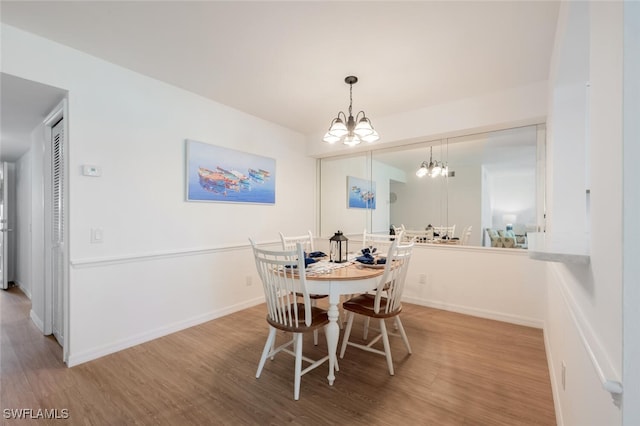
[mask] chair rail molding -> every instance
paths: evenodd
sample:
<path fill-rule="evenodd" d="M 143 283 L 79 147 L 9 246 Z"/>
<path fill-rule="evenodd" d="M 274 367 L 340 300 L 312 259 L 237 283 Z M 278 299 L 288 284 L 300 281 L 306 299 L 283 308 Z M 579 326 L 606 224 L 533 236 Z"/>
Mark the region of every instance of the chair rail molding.
<path fill-rule="evenodd" d="M 563 300 L 578 333 L 579 337 L 599 379 L 604 389 L 610 393 L 614 404 L 619 407 L 622 400 L 623 386 L 619 375 L 606 353 L 600 341 L 587 320 L 567 287 L 565 280 L 561 275 L 557 268 L 553 267 L 552 270 L 556 277 Z"/>
<path fill-rule="evenodd" d="M 76 269 L 96 267 L 118 264 L 135 262 L 156 260 L 179 257 L 203 255 L 233 251 L 238 251 L 247 250 L 251 247 L 249 243 L 235 244 L 198 248 L 189 248 L 163 251 L 104 257 L 96 258 L 72 259 L 69 264 Z M 261 245 L 272 245 L 276 244 L 280 245 L 280 241 L 276 240 L 260 242 Z"/>

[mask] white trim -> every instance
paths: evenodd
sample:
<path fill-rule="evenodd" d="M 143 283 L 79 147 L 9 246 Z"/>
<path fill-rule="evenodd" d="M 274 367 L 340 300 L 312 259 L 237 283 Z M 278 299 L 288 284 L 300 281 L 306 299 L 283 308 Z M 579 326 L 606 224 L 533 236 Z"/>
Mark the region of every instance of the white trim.
<path fill-rule="evenodd" d="M 241 244 L 196 248 L 153 252 L 96 258 L 74 259 L 70 261 L 71 266 L 78 269 L 104 266 L 127 263 L 158 260 L 178 257 L 204 255 L 233 251 L 245 250 L 251 247 L 249 243 Z M 280 241 L 272 240 L 274 241 L 260 242 L 259 245 L 272 245 L 276 244 L 281 245 Z"/>
<path fill-rule="evenodd" d="M 562 406 L 560 398 L 560 390 L 557 383 L 555 379 L 557 377 L 554 366 L 555 364 L 553 360 L 551 348 L 551 344 L 549 339 L 549 335 L 547 331 L 547 326 L 546 321 L 543 332 L 544 337 L 545 349 L 549 372 L 550 376 L 550 380 L 552 389 L 552 394 L 554 402 L 556 421 L 557 426 L 563 426 L 564 422 L 561 408 Z"/>
<path fill-rule="evenodd" d="M 63 349 L 63 362 L 67 363 L 69 358 L 70 322 L 69 279 L 68 262 L 70 250 L 69 211 L 69 182 L 70 172 L 69 161 L 70 157 L 69 152 L 69 124 L 68 101 L 64 97 L 43 121 L 43 128 L 45 147 L 43 158 L 45 164 L 44 171 L 49 170 L 45 162 L 51 162 L 51 153 L 50 148 L 52 140 L 52 128 L 58 121 L 63 120 L 64 147 L 63 172 L 64 179 L 63 184 L 64 238 L 63 259 L 62 300 L 63 331 L 62 332 L 64 344 L 60 342 Z M 43 247 L 45 261 L 45 287 L 44 291 L 45 309 L 44 333 L 48 334 L 52 332 L 53 322 L 53 290 L 51 286 L 51 281 L 46 278 L 52 275 L 47 269 L 48 244 L 47 235 L 47 222 L 51 215 L 47 210 L 48 206 L 46 200 L 44 206 L 45 230 L 45 247 Z M 43 173 L 43 180 L 46 188 L 52 178 Z M 47 189 L 43 190 L 43 196 L 47 196 Z M 48 262 L 49 268 L 52 262 Z"/>
<path fill-rule="evenodd" d="M 30 318 L 39 330 L 44 334 L 44 324 L 43 322 L 32 309 L 31 311 L 30 309 Z"/>
<path fill-rule="evenodd" d="M 67 364 L 69 368 L 137 345 L 189 328 L 254 306 L 264 302 L 264 296 L 258 298 L 228 307 L 206 313 L 146 332 L 105 345 L 76 354 L 70 355 Z"/>
<path fill-rule="evenodd" d="M 20 291 L 24 294 L 31 300 L 31 291 L 27 288 L 23 286 L 22 285 L 19 280 L 16 280 L 15 283 L 16 287 L 18 287 Z"/>
<path fill-rule="evenodd" d="M 596 333 L 587 320 L 573 297 L 564 280 L 557 268 L 551 267 L 553 272 L 559 285 L 560 293 L 580 338 L 585 350 L 604 389 L 608 391 L 612 396 L 614 404 L 618 406 L 620 402 L 620 397 L 623 393 L 623 389 L 620 375 L 616 370 L 599 340 Z"/>
<path fill-rule="evenodd" d="M 448 302 L 426 300 L 412 297 L 403 297 L 403 302 L 412 303 L 418 305 L 469 315 L 476 317 L 494 320 L 519 325 L 542 329 L 544 326 L 544 321 L 540 319 L 526 317 L 517 315 L 507 314 L 495 311 L 447 303 Z"/>
<path fill-rule="evenodd" d="M 624 2 L 623 26 L 624 30 L 623 101 L 623 225 L 622 231 L 623 247 L 623 302 L 622 306 L 623 318 L 623 353 L 622 378 L 626 389 L 622 414 L 623 426 L 640 425 L 640 407 L 637 403 L 640 399 L 640 326 L 640 285 L 640 265 L 638 261 L 637 237 L 640 233 L 640 225 L 637 218 L 640 213 L 640 196 L 636 187 L 640 174 L 637 164 L 640 159 L 640 148 L 638 144 L 640 137 L 640 124 L 637 119 L 640 115 L 640 83 L 637 78 L 640 68 L 640 3 L 634 2 Z"/>

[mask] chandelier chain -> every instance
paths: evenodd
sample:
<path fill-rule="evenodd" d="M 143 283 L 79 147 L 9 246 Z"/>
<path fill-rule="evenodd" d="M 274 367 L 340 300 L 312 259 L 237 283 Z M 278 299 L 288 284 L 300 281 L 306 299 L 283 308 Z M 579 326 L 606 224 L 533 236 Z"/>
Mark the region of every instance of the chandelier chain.
<path fill-rule="evenodd" d="M 352 116 L 352 91 L 353 85 L 354 84 L 350 83 L 350 97 L 349 112 L 349 116 Z"/>

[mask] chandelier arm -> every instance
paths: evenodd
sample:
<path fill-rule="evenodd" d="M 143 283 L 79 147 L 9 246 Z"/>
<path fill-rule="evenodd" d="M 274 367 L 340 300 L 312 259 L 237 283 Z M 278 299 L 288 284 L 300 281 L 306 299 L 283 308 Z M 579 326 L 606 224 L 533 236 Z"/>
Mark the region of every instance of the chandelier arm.
<path fill-rule="evenodd" d="M 360 119 L 366 119 L 368 120 L 367 116 L 366 118 L 366 113 L 362 110 L 356 114 L 356 119 L 355 117 L 356 123 L 359 122 Z M 362 114 L 362 117 L 360 117 L 360 114 Z"/>

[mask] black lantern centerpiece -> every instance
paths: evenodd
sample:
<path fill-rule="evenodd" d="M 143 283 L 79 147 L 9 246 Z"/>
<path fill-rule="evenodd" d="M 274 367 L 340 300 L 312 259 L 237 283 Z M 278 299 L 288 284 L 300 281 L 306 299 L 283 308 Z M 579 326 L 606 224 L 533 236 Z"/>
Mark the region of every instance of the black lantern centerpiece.
<path fill-rule="evenodd" d="M 341 231 L 337 231 L 334 236 L 330 238 L 330 262 L 338 263 L 342 263 L 347 262 L 348 244 L 348 238 L 344 236 Z"/>

